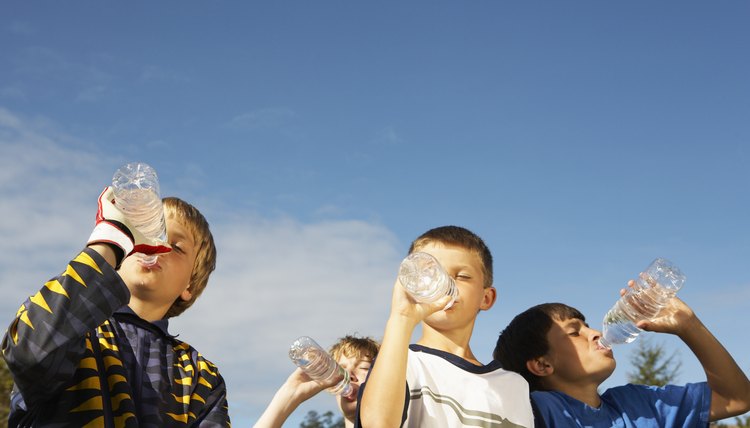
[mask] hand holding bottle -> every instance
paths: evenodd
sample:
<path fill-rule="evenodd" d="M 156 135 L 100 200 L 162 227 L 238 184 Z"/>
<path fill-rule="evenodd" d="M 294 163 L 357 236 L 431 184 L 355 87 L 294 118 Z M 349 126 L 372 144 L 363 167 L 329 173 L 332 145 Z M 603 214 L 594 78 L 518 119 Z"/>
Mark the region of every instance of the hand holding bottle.
<path fill-rule="evenodd" d="M 289 375 L 283 387 L 288 387 L 294 394 L 300 402 L 306 401 L 324 390 L 335 386 L 336 382 L 333 378 L 327 381 L 317 381 L 311 377 L 303 370 L 299 366 Z"/>
<path fill-rule="evenodd" d="M 401 263 L 399 270 L 399 281 L 414 300 L 421 303 L 433 303 L 445 296 L 449 296 L 450 300 L 445 309 L 448 309 L 455 301 L 458 296 L 458 290 L 453 279 L 440 264 L 438 260 L 428 253 L 422 252 L 414 252 L 406 257 Z"/>
<path fill-rule="evenodd" d="M 655 319 L 683 285 L 686 278 L 677 266 L 668 260 L 661 258 L 657 258 L 640 274 L 638 279 L 629 283 L 629 287 L 611 309 L 606 314 L 603 321 L 602 336 L 599 340 L 600 346 L 608 348 L 615 344 L 629 343 L 636 339 L 642 330 L 637 325 L 642 321 Z"/>
<path fill-rule="evenodd" d="M 672 334 L 679 336 L 685 331 L 690 329 L 698 319 L 692 309 L 678 297 L 675 295 L 666 302 L 664 306 L 657 314 L 654 318 L 650 319 L 639 320 L 636 324 L 637 327 L 645 331 Z M 628 284 L 629 289 L 635 286 L 635 281 L 631 280 Z"/>
<path fill-rule="evenodd" d="M 159 254 L 171 251 L 169 245 L 153 239 L 148 239 L 132 225 L 127 218 L 114 204 L 114 189 L 108 185 L 99 196 L 96 218 L 96 224 L 86 244 L 104 243 L 113 245 L 122 250 L 122 256 L 118 255 L 116 267 L 120 264 L 123 258 L 128 256 L 136 250 L 148 254 Z"/>
<path fill-rule="evenodd" d="M 293 363 L 306 373 L 309 377 L 327 388 L 330 393 L 337 394 L 350 398 L 355 395 L 357 390 L 352 385 L 349 378 L 349 373 L 342 368 L 321 346 L 311 338 L 307 336 L 301 336 L 290 345 L 289 356 Z"/>

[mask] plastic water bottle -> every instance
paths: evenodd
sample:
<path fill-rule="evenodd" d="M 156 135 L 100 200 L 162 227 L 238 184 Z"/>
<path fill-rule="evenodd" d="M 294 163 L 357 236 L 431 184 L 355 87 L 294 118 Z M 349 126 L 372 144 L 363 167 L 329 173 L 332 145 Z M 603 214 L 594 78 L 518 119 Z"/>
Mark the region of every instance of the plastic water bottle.
<path fill-rule="evenodd" d="M 337 380 L 335 385 L 327 389 L 332 394 L 337 394 L 350 398 L 355 393 L 355 389 L 350 382 L 349 373 L 345 370 L 332 358 L 330 354 L 311 338 L 307 336 L 302 336 L 295 340 L 290 347 L 289 356 L 293 363 L 299 367 L 312 379 L 321 384 L 329 384 Z"/>
<path fill-rule="evenodd" d="M 146 237 L 163 243 L 167 243 L 167 238 L 163 206 L 159 186 L 158 178 L 155 170 L 147 164 L 135 162 L 126 164 L 118 169 L 113 176 L 112 184 L 115 198 L 115 204 L 126 217 L 133 227 Z M 140 261 L 145 265 L 154 265 L 159 255 L 146 255 L 140 254 Z"/>
<path fill-rule="evenodd" d="M 604 317 L 603 324 L 603 334 L 599 341 L 600 346 L 609 348 L 613 345 L 618 344 L 629 343 L 635 340 L 642 330 L 636 326 L 637 321 L 653 319 L 667 304 L 670 300 L 684 284 L 686 277 L 672 262 L 662 258 L 658 258 L 636 279 L 634 288 L 629 288 L 626 294 L 620 298 Z"/>
<path fill-rule="evenodd" d="M 401 284 L 406 290 L 417 302 L 424 303 L 431 303 L 438 300 L 444 296 L 448 295 L 452 298 L 445 308 L 448 309 L 455 301 L 458 295 L 458 290 L 453 279 L 443 268 L 437 260 L 430 254 L 422 252 L 413 252 L 404 259 L 401 263 L 398 276 Z"/>

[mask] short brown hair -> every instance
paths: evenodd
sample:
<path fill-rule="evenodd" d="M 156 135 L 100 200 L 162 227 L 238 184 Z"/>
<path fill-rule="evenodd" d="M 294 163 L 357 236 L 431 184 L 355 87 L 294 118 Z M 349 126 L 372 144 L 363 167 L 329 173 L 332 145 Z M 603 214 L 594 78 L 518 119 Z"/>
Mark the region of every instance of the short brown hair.
<path fill-rule="evenodd" d="M 169 318 L 179 315 L 192 305 L 206 287 L 210 275 L 216 266 L 216 247 L 207 221 L 196 207 L 176 197 L 167 197 L 163 199 L 165 216 L 176 219 L 189 230 L 193 237 L 197 249 L 195 261 L 191 274 L 189 289 L 191 293 L 191 299 L 186 301 L 178 297 L 163 318 Z"/>
<path fill-rule="evenodd" d="M 379 350 L 379 343 L 370 337 L 357 337 L 353 335 L 346 335 L 338 340 L 330 349 L 329 352 L 335 360 L 339 360 L 343 356 L 353 358 L 361 359 L 365 358 L 371 361 L 376 357 Z"/>
<path fill-rule="evenodd" d="M 430 243 L 438 243 L 461 247 L 467 250 L 476 252 L 482 262 L 482 266 L 484 277 L 484 287 L 487 288 L 493 286 L 493 259 L 490 250 L 484 242 L 479 236 L 465 228 L 457 226 L 443 226 L 428 230 L 413 241 L 408 252 L 410 254 Z"/>

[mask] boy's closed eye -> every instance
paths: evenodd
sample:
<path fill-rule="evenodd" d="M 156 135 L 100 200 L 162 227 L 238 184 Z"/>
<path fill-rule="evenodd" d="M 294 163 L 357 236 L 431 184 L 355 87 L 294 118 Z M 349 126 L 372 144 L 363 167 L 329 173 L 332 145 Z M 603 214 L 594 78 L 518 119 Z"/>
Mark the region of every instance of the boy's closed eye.
<path fill-rule="evenodd" d="M 567 327 L 567 334 L 571 336 L 579 336 L 580 332 L 583 327 L 589 328 L 589 327 L 588 323 L 582 322 L 578 320 L 574 320 L 568 324 Z"/>

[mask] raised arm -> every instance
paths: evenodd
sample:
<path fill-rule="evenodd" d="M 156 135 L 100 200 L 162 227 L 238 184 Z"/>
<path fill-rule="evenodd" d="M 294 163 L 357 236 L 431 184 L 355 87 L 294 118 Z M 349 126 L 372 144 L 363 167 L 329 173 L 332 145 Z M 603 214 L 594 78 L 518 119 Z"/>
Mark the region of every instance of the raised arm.
<path fill-rule="evenodd" d="M 334 385 L 323 385 L 314 381 L 298 367 L 287 379 L 277 391 L 269 404 L 257 422 L 255 423 L 254 428 L 281 428 L 286 420 L 296 409 L 301 403 L 311 398 L 327 387 Z"/>
<path fill-rule="evenodd" d="M 150 252 L 167 252 L 171 249 L 166 246 L 154 245 L 131 227 L 112 201 L 112 188 L 106 187 L 98 199 L 95 227 L 88 240 L 88 248 L 75 257 L 58 276 L 44 284 L 39 291 L 23 303 L 7 330 L 2 342 L 2 354 L 27 405 L 56 392 L 73 374 L 86 350 L 86 335 L 102 323 L 116 310 L 128 303 L 130 293 L 114 268 L 138 245 L 139 250 Z"/>
<path fill-rule="evenodd" d="M 70 262 L 63 273 L 46 283 L 36 294 L 25 301 L 7 331 L 2 343 L 2 352 L 26 403 L 30 405 L 36 400 L 56 392 L 73 374 L 86 348 L 85 335 L 105 320 L 117 309 L 127 303 L 129 296 L 128 290 L 112 267 L 95 250 L 87 249 Z"/>
<path fill-rule="evenodd" d="M 400 426 L 402 419 L 406 397 L 406 379 L 408 347 L 414 329 L 424 318 L 441 309 L 450 301 L 450 297 L 446 296 L 433 304 L 418 304 L 413 301 L 404 290 L 398 280 L 394 286 L 393 293 L 391 311 L 385 330 L 379 353 L 369 375 L 361 398 L 359 419 L 363 428 L 392 427 Z"/>
<path fill-rule="evenodd" d="M 750 410 L 750 382 L 745 374 L 730 354 L 683 301 L 675 297 L 656 320 L 639 322 L 638 326 L 645 330 L 675 334 L 681 338 L 691 350 L 700 362 L 706 374 L 707 382 L 712 391 L 710 415 L 710 420 L 714 421 L 742 414 Z"/>

